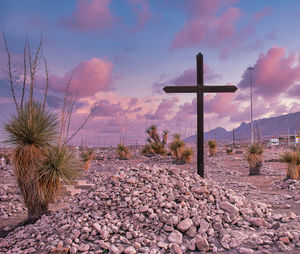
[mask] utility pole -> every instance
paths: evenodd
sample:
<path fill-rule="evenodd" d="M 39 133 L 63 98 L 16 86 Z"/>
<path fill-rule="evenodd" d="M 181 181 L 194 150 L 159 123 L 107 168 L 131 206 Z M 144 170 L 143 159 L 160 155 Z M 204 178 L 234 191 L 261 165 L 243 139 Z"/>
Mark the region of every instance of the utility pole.
<path fill-rule="evenodd" d="M 125 127 L 126 134 L 125 139 L 125 146 L 127 146 L 127 115 L 125 118 L 126 121 L 125 124 L 126 122 Z"/>
<path fill-rule="evenodd" d="M 250 71 L 250 92 L 251 108 L 251 144 L 253 144 L 253 106 L 252 91 L 252 72 L 254 69 L 255 68 L 250 66 L 246 69 Z"/>
<path fill-rule="evenodd" d="M 232 131 L 233 137 L 233 148 L 235 145 L 235 131 L 234 133 L 235 129 L 233 127 L 233 133 Z"/>

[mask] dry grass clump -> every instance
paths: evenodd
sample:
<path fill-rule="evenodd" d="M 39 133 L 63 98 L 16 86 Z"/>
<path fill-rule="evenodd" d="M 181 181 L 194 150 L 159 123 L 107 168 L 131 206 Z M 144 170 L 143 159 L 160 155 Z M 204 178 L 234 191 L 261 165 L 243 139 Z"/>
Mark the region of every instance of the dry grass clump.
<path fill-rule="evenodd" d="M 247 150 L 246 159 L 248 162 L 250 167 L 250 171 L 249 175 L 258 175 L 261 173 L 260 170 L 262 166 L 263 155 L 263 149 L 262 145 L 258 143 L 254 143 L 254 144 L 249 146 Z"/>
<path fill-rule="evenodd" d="M 192 148 L 188 147 L 186 147 L 186 145 L 182 139 L 181 140 L 180 134 L 176 133 L 173 137 L 173 141 L 171 142 L 169 146 L 172 156 L 174 157 L 176 162 L 179 162 L 184 163 L 189 162 L 192 160 L 193 152 Z"/>
<path fill-rule="evenodd" d="M 216 140 L 209 140 L 208 143 L 209 151 L 209 155 L 211 156 L 215 156 L 217 152 L 217 144 Z"/>
<path fill-rule="evenodd" d="M 296 151 L 298 152 L 287 152 L 281 155 L 281 159 L 288 164 L 287 171 L 287 178 L 290 179 L 299 180 L 300 178 L 300 152 Z"/>
<path fill-rule="evenodd" d="M 162 140 L 160 138 L 158 134 L 157 128 L 155 125 L 151 125 L 146 131 L 146 132 L 149 136 L 147 139 L 148 144 L 145 145 L 141 153 L 142 155 L 149 156 L 157 154 L 160 155 L 165 156 L 167 152 L 166 153 L 166 148 L 168 132 L 169 131 L 165 130 L 163 131 Z"/>
<path fill-rule="evenodd" d="M 122 144 L 118 144 L 116 152 L 117 154 L 118 159 L 124 160 L 128 160 L 131 156 L 131 153 L 129 148 Z"/>

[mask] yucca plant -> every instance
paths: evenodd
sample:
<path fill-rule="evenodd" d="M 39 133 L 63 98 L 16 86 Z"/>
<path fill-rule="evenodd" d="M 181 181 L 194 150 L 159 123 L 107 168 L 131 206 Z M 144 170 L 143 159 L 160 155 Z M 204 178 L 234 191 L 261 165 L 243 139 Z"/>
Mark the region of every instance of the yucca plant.
<path fill-rule="evenodd" d="M 211 156 L 215 156 L 217 152 L 217 144 L 216 140 L 209 140 L 208 143 L 209 151 L 209 155 Z"/>
<path fill-rule="evenodd" d="M 300 152 L 287 152 L 282 155 L 281 156 L 282 161 L 286 162 L 288 164 L 287 169 L 287 178 L 290 179 L 299 180 L 300 178 Z"/>
<path fill-rule="evenodd" d="M 182 154 L 182 160 L 185 162 L 191 162 L 192 158 L 192 157 L 194 153 L 193 149 L 190 147 L 186 148 L 185 148 Z"/>
<path fill-rule="evenodd" d="M 193 152 L 192 148 L 186 146 L 185 142 L 182 140 L 180 134 L 176 133 L 175 133 L 173 137 L 173 141 L 171 142 L 169 146 L 172 156 L 174 156 L 176 162 L 187 163 L 185 162 L 190 162 L 192 159 Z"/>
<path fill-rule="evenodd" d="M 73 180 L 77 178 L 80 174 L 82 169 L 81 162 L 75 157 L 73 153 L 66 148 L 66 146 L 48 146 L 45 150 L 45 154 L 43 160 L 39 161 L 37 167 L 39 188 L 41 192 L 40 198 L 47 204 L 54 201 L 55 198 L 61 193 L 62 187 L 62 183 L 69 184 Z"/>
<path fill-rule="evenodd" d="M 34 222 L 44 214 L 48 212 L 48 206 L 60 193 L 62 182 L 68 182 L 78 175 L 81 171 L 81 165 L 80 161 L 76 159 L 75 154 L 71 153 L 67 148 L 67 143 L 78 131 L 78 130 L 68 139 L 68 134 L 72 110 L 75 100 L 68 111 L 65 110 L 69 93 L 68 91 L 70 80 L 67 87 L 64 99 L 64 105 L 61 116 L 50 111 L 45 108 L 47 95 L 49 84 L 47 63 L 41 52 L 42 46 L 42 39 L 35 53 L 32 53 L 26 40 L 24 51 L 24 70 L 22 90 L 19 102 L 15 93 L 17 85 L 13 77 L 11 57 L 5 37 L 3 37 L 8 59 L 8 74 L 12 97 L 16 108 L 16 114 L 12 115 L 5 127 L 6 132 L 8 135 L 7 142 L 14 146 L 12 158 L 13 168 L 26 206 L 28 210 L 28 216 L 26 221 L 21 224 L 25 224 Z M 33 97 L 36 80 L 37 71 L 40 59 L 44 60 L 46 79 L 46 86 L 43 96 L 43 102 L 36 102 Z M 27 85 L 29 92 L 27 103 L 24 97 Z M 84 127 L 86 120 L 80 128 Z"/>
<path fill-rule="evenodd" d="M 231 146 L 227 146 L 226 149 L 226 153 L 230 155 L 232 155 L 234 151 L 233 147 Z"/>
<path fill-rule="evenodd" d="M 86 171 L 87 170 L 89 169 L 91 165 L 91 161 L 93 160 L 94 156 L 94 154 L 93 149 L 89 148 L 88 148 L 82 152 L 81 155 L 81 159 L 83 163 L 83 167 Z"/>
<path fill-rule="evenodd" d="M 118 144 L 117 147 L 116 154 L 117 152 L 117 157 L 122 160 L 127 160 L 131 157 L 131 153 L 129 148 L 122 144 Z"/>
<path fill-rule="evenodd" d="M 166 148 L 168 132 L 169 131 L 165 130 L 163 131 L 162 142 L 158 134 L 157 128 L 155 125 L 151 125 L 146 131 L 146 132 L 149 136 L 147 139 L 148 144 L 146 144 L 142 150 L 142 155 L 149 156 L 157 154 L 164 156 L 166 155 Z"/>
<path fill-rule="evenodd" d="M 182 157 L 183 149 L 184 151 L 185 144 L 183 140 L 182 141 L 179 133 L 175 133 L 173 136 L 173 140 L 170 144 L 169 147 L 172 154 L 175 158 L 176 161 L 181 161 Z"/>
<path fill-rule="evenodd" d="M 247 150 L 246 159 L 248 161 L 250 168 L 250 170 L 249 175 L 258 175 L 261 173 L 260 170 L 262 166 L 263 155 L 263 150 L 262 145 L 258 143 L 254 143 L 254 144 L 249 146 Z"/>

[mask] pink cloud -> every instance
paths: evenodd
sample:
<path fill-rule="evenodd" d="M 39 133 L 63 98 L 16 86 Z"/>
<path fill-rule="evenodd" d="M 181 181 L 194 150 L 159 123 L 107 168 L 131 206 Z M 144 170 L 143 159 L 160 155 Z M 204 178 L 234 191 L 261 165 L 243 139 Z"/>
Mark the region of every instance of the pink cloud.
<path fill-rule="evenodd" d="M 155 82 L 152 87 L 153 92 L 156 93 L 163 93 L 162 88 L 167 85 L 184 86 L 191 86 L 196 85 L 196 68 L 189 68 L 181 73 L 180 75 L 166 82 Z M 216 74 L 210 67 L 205 64 L 204 65 L 204 81 L 205 83 L 210 82 L 214 82 L 220 79 L 221 75 L 220 74 Z"/>
<path fill-rule="evenodd" d="M 291 87 L 288 91 L 288 93 L 287 91 L 288 96 L 295 98 L 299 98 L 300 96 L 300 84 L 296 84 L 292 86 Z"/>
<path fill-rule="evenodd" d="M 172 111 L 173 108 L 179 100 L 178 98 L 174 97 L 170 99 L 164 99 L 158 106 L 154 114 L 149 113 L 145 114 L 146 119 L 154 120 L 165 119 L 167 115 L 170 115 Z"/>
<path fill-rule="evenodd" d="M 93 111 L 93 115 L 98 116 L 112 116 L 121 115 L 125 113 L 125 110 L 121 108 L 121 103 L 119 102 L 115 104 L 107 100 L 101 100 L 94 106 Z"/>
<path fill-rule="evenodd" d="M 76 8 L 69 17 L 61 20 L 61 23 L 67 28 L 72 30 L 83 31 L 99 31 L 111 27 L 115 20 L 115 18 L 112 14 L 109 8 L 109 3 L 110 5 L 111 0 L 78 0 Z"/>
<path fill-rule="evenodd" d="M 256 13 L 253 15 L 252 20 L 258 22 L 256 21 L 260 21 L 263 17 L 270 15 L 272 11 L 271 10 L 269 7 L 266 7 L 264 8 L 260 11 Z"/>
<path fill-rule="evenodd" d="M 105 59 L 103 60 L 95 57 L 89 60 L 80 62 L 71 72 L 66 74 L 63 78 L 52 76 L 51 78 L 54 84 L 52 89 L 58 91 L 64 91 L 66 86 L 67 81 L 72 73 L 72 78 L 70 88 L 70 92 L 77 93 L 79 97 L 86 97 L 91 96 L 100 91 L 106 91 L 111 90 L 112 79 L 112 72 L 113 64 Z"/>
<path fill-rule="evenodd" d="M 232 54 L 233 50 L 239 49 L 243 47 L 250 49 L 256 48 L 260 46 L 259 40 L 254 41 L 251 45 L 247 46 L 247 40 L 253 35 L 255 28 L 255 24 L 259 22 L 264 17 L 270 13 L 270 8 L 265 8 L 260 11 L 253 14 L 249 21 L 244 22 L 244 24 L 240 26 L 239 21 L 245 16 L 239 8 L 232 6 L 238 1 L 228 1 L 206 0 L 196 1 L 198 0 L 186 0 L 183 6 L 187 15 L 187 19 L 182 28 L 175 36 L 171 45 L 171 49 L 187 48 L 203 46 L 220 49 L 219 55 L 221 59 L 225 59 Z"/>
<path fill-rule="evenodd" d="M 172 49 L 183 48 L 198 46 L 202 44 L 211 46 L 216 47 L 220 46 L 223 42 L 231 38 L 236 32 L 235 24 L 242 17 L 242 13 L 238 8 L 234 7 L 228 7 L 219 15 L 218 13 L 223 6 L 225 5 L 225 1 L 206 1 L 208 0 L 200 1 L 190 0 L 185 3 L 185 8 L 187 13 L 190 18 L 185 24 L 183 28 L 176 34 L 171 46 Z"/>
<path fill-rule="evenodd" d="M 258 58 L 254 66 L 254 70 L 252 71 L 253 77 L 253 88 L 256 94 L 266 97 L 270 97 L 275 96 L 287 91 L 295 82 L 299 81 L 300 77 L 300 65 L 298 59 L 298 55 L 292 53 L 286 56 L 286 50 L 284 47 L 280 47 L 274 46 L 266 53 L 268 54 L 261 53 Z M 246 69 L 239 84 L 240 89 L 244 89 L 249 87 L 250 72 Z"/>
<path fill-rule="evenodd" d="M 235 96 L 235 94 L 233 93 L 217 93 L 216 95 L 205 103 L 205 113 L 213 113 L 218 114 L 223 116 L 226 115 L 226 116 L 234 113 L 239 105 L 233 103 Z"/>

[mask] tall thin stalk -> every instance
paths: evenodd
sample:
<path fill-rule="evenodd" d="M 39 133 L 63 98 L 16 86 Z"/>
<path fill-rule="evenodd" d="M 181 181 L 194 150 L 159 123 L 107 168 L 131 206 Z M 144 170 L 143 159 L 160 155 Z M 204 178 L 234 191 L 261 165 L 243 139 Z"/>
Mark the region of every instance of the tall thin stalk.
<path fill-rule="evenodd" d="M 23 110 L 23 106 L 24 102 L 25 91 L 27 76 L 27 59 L 26 55 L 27 47 L 28 46 L 27 43 L 27 37 L 25 40 L 25 43 L 23 55 L 24 68 L 23 83 L 22 87 L 21 104 L 21 110 Z"/>
<path fill-rule="evenodd" d="M 45 109 L 45 105 L 48 91 L 49 85 L 49 73 L 48 64 L 43 54 L 42 58 L 44 63 L 45 70 L 46 80 L 46 85 L 44 93 L 43 108 L 42 106 L 43 110 Z"/>
<path fill-rule="evenodd" d="M 76 101 L 78 96 L 77 97 L 77 93 L 73 100 L 69 108 L 68 115 L 67 131 L 66 132 L 65 140 L 64 143 L 68 138 L 69 132 L 71 120 L 72 113 L 73 111 L 74 105 Z"/>
<path fill-rule="evenodd" d="M 61 141 L 64 134 L 65 124 L 65 110 L 66 112 L 67 99 L 69 95 L 69 89 L 72 78 L 72 74 L 71 74 L 67 83 L 67 85 L 64 97 L 64 101 L 62 111 L 61 127 L 60 131 L 59 140 L 59 145 Z"/>
<path fill-rule="evenodd" d="M 96 107 L 92 107 L 92 109 L 87 117 L 80 127 L 72 134 L 70 138 L 69 138 L 63 143 L 66 144 L 80 131 L 85 125 L 93 113 L 93 112 L 95 108 Z"/>
<path fill-rule="evenodd" d="M 7 42 L 5 36 L 5 35 L 3 31 L 3 38 L 6 50 L 6 51 L 8 58 L 8 73 L 10 85 L 12 95 L 16 108 L 18 114 L 19 114 L 20 110 L 19 106 L 17 102 L 15 91 L 14 84 L 13 76 L 11 62 L 11 57 Z"/>
<path fill-rule="evenodd" d="M 33 93 L 35 80 L 37 69 L 39 62 L 40 53 L 42 46 L 42 36 L 41 36 L 39 45 L 35 53 L 34 58 L 35 59 L 32 59 L 30 47 L 28 42 L 29 57 L 30 73 L 30 92 L 29 97 L 30 109 L 32 108 L 33 100 Z M 31 121 L 31 116 L 30 119 Z"/>

